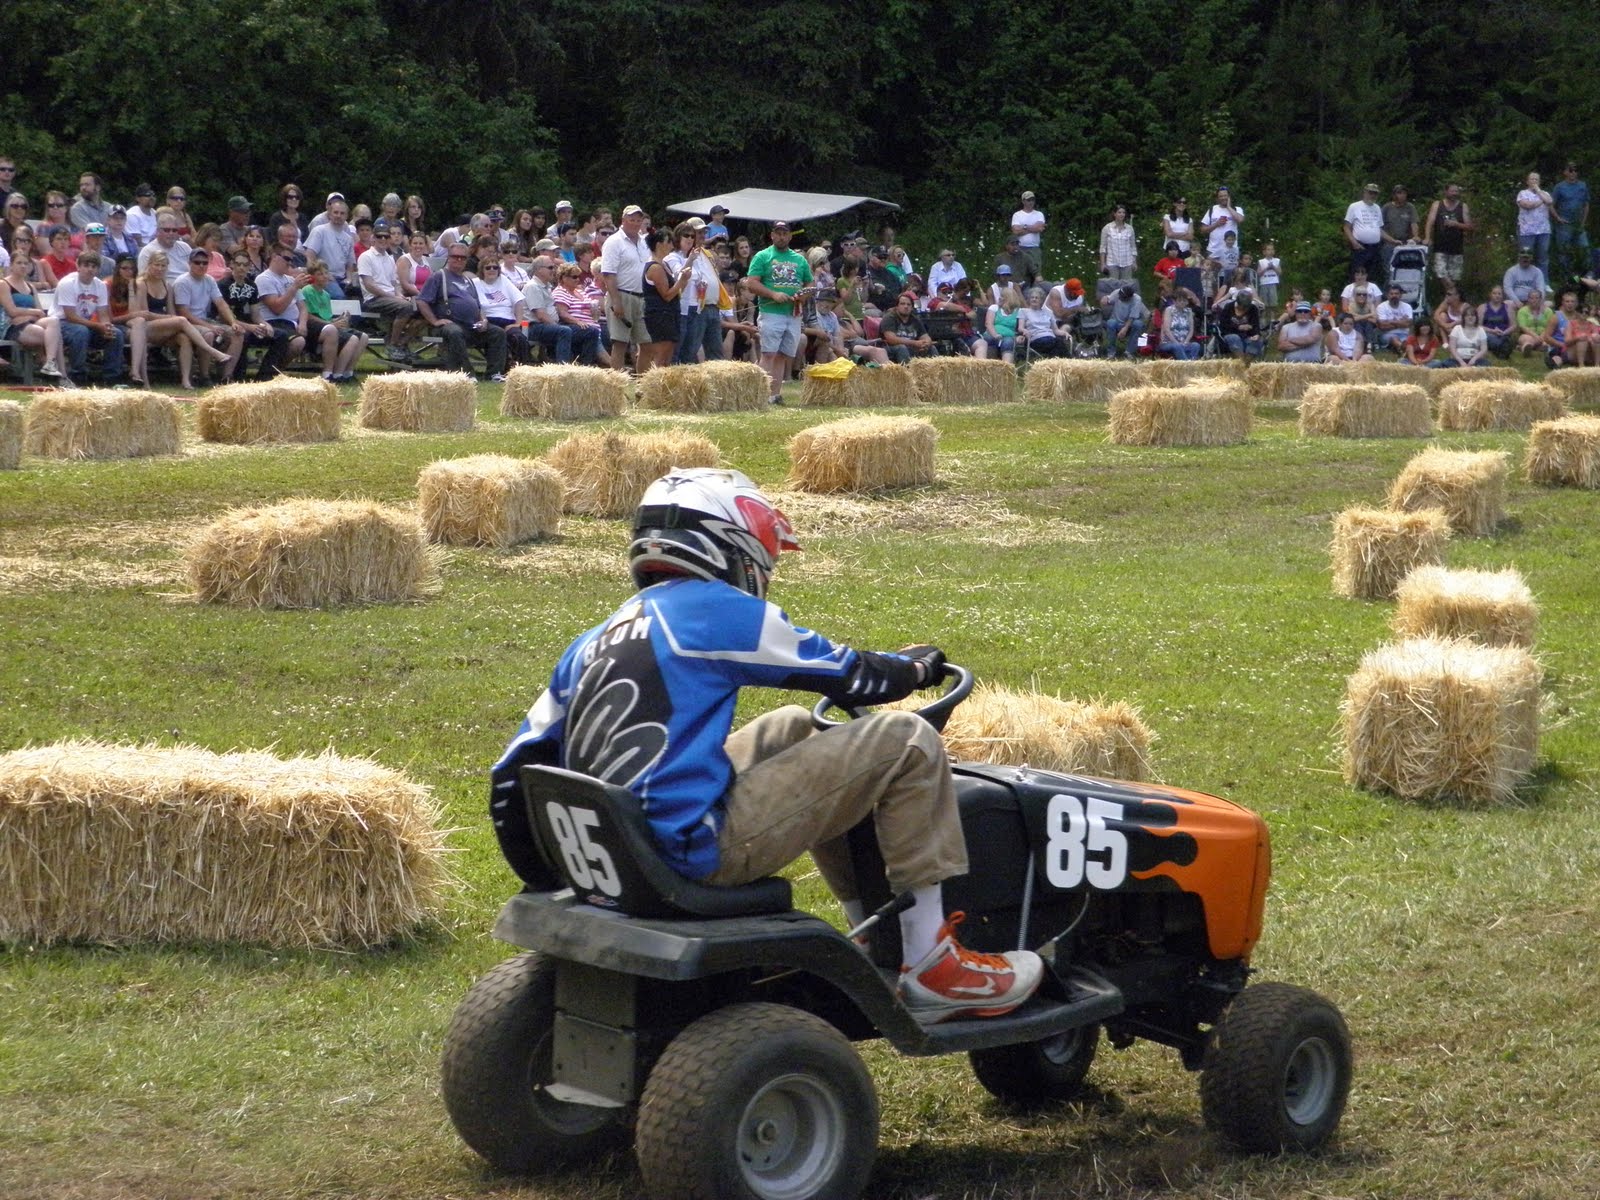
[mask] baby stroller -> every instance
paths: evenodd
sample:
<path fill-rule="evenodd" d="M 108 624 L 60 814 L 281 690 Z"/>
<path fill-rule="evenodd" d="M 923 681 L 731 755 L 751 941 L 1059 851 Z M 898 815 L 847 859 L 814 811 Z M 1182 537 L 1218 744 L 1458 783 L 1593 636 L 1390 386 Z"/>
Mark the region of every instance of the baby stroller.
<path fill-rule="evenodd" d="M 1390 260 L 1389 269 L 1389 286 L 1398 285 L 1402 291 L 1402 299 L 1418 312 L 1428 312 L 1426 292 L 1427 285 L 1428 250 L 1425 244 L 1407 243 L 1396 247 Z"/>
<path fill-rule="evenodd" d="M 1087 358 L 1098 357 L 1103 350 L 1106 330 L 1103 311 L 1097 305 L 1089 304 L 1082 309 L 1071 323 L 1073 338 L 1069 353 L 1077 357 Z"/>

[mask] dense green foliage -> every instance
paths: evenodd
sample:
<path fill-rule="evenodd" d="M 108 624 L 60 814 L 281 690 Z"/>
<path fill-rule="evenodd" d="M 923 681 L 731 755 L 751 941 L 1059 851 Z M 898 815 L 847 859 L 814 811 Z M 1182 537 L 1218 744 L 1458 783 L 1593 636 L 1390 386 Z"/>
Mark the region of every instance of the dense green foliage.
<path fill-rule="evenodd" d="M 201 213 L 242 189 L 264 206 L 280 182 L 294 177 L 314 195 L 334 186 L 360 197 L 419 190 L 437 217 L 487 202 L 551 204 L 558 189 L 585 203 L 641 200 L 649 206 L 752 184 L 866 192 L 901 202 L 907 243 L 923 258 L 946 239 L 980 262 L 1022 187 L 1035 188 L 1055 228 L 1046 273 L 1078 273 L 1112 202 L 1127 202 L 1147 235 L 1163 203 L 1181 189 L 1197 205 L 1224 179 L 1252 216 L 1245 244 L 1273 234 L 1293 279 L 1331 276 L 1342 258 L 1336 221 L 1365 178 L 1407 182 L 1419 202 L 1436 197 L 1446 175 L 1459 177 L 1485 225 L 1476 284 L 1502 266 L 1516 180 L 1600 141 L 1600 111 L 1591 103 L 1590 6 L 1535 0 L 1453 4 L 1438 0 L 1193 0 L 1132 0 L 1079 13 L 1048 5 L 999 10 L 967 0 L 889 0 L 867 8 L 818 0 L 736 10 L 705 0 L 598 0 L 579 6 L 487 0 L 352 0 L 333 9 L 299 0 L 90 0 L 66 10 L 42 0 L 8 5 L 7 68 L 0 90 L 0 151 L 18 157 L 22 187 L 68 186 L 82 169 L 98 169 L 121 195 L 138 179 L 187 184 Z"/>

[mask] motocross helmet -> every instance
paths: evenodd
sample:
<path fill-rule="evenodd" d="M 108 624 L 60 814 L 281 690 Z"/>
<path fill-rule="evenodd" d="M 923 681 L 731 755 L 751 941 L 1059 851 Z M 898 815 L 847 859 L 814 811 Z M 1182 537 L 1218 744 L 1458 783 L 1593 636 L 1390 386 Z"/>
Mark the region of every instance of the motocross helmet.
<path fill-rule="evenodd" d="M 737 470 L 716 468 L 676 469 L 649 485 L 635 514 L 628 561 L 635 585 L 642 589 L 666 577 L 683 576 L 722 581 L 763 600 L 780 551 L 800 549 L 788 520 L 759 490 L 749 478 Z"/>

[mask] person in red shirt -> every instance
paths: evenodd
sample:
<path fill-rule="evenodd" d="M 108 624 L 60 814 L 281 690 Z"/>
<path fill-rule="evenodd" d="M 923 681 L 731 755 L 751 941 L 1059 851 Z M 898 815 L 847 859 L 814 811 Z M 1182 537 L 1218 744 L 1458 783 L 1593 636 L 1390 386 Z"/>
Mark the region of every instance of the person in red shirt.
<path fill-rule="evenodd" d="M 1187 264 L 1176 241 L 1170 241 L 1166 244 L 1164 257 L 1157 261 L 1153 269 L 1154 275 L 1161 279 L 1170 280 L 1174 279 L 1175 272 Z"/>
<path fill-rule="evenodd" d="M 51 227 L 49 235 L 49 251 L 41 260 L 49 265 L 57 280 L 63 280 L 77 273 L 77 252 L 71 247 L 71 230 L 63 224 Z"/>

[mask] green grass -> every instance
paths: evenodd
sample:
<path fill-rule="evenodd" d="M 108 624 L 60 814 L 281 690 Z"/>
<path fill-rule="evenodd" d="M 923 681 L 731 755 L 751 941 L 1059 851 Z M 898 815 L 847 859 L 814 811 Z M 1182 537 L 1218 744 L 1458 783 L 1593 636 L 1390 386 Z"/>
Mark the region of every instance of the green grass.
<path fill-rule="evenodd" d="M 1248 445 L 1208 450 L 1140 450 L 1106 444 L 1103 409 L 939 409 L 941 485 L 864 504 L 798 500 L 792 511 L 806 550 L 783 564 L 773 594 L 801 622 L 865 647 L 933 639 L 992 682 L 1137 702 L 1153 731 L 1160 779 L 1226 795 L 1262 812 L 1275 834 L 1275 879 L 1257 963 L 1264 976 L 1313 985 L 1343 1006 L 1357 1042 L 1357 1080 L 1339 1141 L 1320 1157 L 1272 1159 L 1231 1156 L 1202 1130 L 1194 1078 L 1157 1046 L 1103 1053 L 1084 1101 L 1029 1118 L 1002 1111 L 973 1082 L 963 1059 L 905 1062 L 877 1045 L 863 1048 L 884 1100 L 882 1151 L 869 1194 L 896 1200 L 1097 1196 L 1562 1198 L 1600 1193 L 1599 998 L 1593 931 L 1600 916 L 1600 830 L 1591 818 L 1600 759 L 1593 718 L 1600 654 L 1594 610 L 1600 495 L 1511 484 L 1511 521 L 1495 538 L 1454 542 L 1450 565 L 1520 567 L 1540 601 L 1550 715 L 1536 780 L 1516 807 L 1472 814 L 1353 792 L 1340 781 L 1333 734 L 1345 676 L 1387 633 L 1388 606 L 1335 599 L 1325 552 L 1333 512 L 1373 501 L 1421 443 L 1297 439 L 1290 413 L 1263 409 Z M 484 775 L 568 640 L 627 594 L 621 523 L 568 519 L 557 542 L 505 552 L 452 551 L 442 594 L 424 604 L 263 615 L 175 601 L 183 532 L 231 505 L 309 494 L 411 502 L 417 469 L 434 458 L 486 451 L 539 453 L 566 430 L 494 417 L 497 389 L 485 387 L 479 428 L 470 434 L 349 436 L 338 444 L 122 463 L 26 465 L 0 478 L 0 748 L 78 736 L 373 755 L 431 785 L 447 811 L 464 886 L 437 928 L 401 948 L 365 954 L 271 952 L 227 947 L 14 947 L 0 954 L 0 1196 L 31 1200 L 71 1197 L 641 1197 L 641 1182 L 626 1155 L 588 1171 L 529 1180 L 494 1176 L 455 1139 L 439 1103 L 436 1069 L 443 1026 L 473 977 L 508 952 L 486 933 L 512 882 L 484 822 Z M 758 482 L 779 484 L 789 434 L 836 414 L 789 410 L 693 421 Z M 1520 451 L 1520 435 L 1449 435 L 1445 445 Z M 832 912 L 805 870 L 802 895 Z M 753 695 L 747 713 L 786 698 Z"/>

